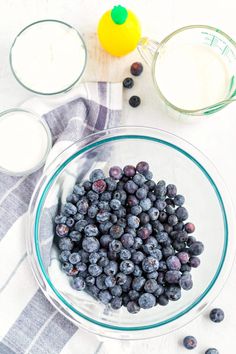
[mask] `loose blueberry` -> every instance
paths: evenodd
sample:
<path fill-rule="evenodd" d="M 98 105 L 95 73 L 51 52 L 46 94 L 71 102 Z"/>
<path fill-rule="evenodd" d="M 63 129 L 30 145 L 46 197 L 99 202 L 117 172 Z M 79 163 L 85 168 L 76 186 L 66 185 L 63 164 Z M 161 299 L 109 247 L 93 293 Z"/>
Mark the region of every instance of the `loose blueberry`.
<path fill-rule="evenodd" d="M 143 71 L 143 67 L 142 63 L 138 62 L 134 62 L 131 66 L 130 70 L 132 75 L 137 76 L 141 75 L 141 74 Z"/>
<path fill-rule="evenodd" d="M 195 337 L 191 336 L 186 336 L 183 340 L 183 344 L 186 349 L 191 350 L 195 348 L 196 348 L 197 344 L 197 341 Z"/>
<path fill-rule="evenodd" d="M 216 308 L 212 310 L 211 311 L 209 315 L 210 319 L 215 323 L 219 323 L 223 321 L 225 316 L 223 310 L 219 308 Z"/>
<path fill-rule="evenodd" d="M 213 348 L 209 348 L 205 353 L 206 354 L 219 354 L 219 351 L 217 349 Z"/>
<path fill-rule="evenodd" d="M 190 244 L 189 250 L 189 253 L 194 256 L 198 256 L 203 253 L 204 249 L 204 246 L 202 242 L 198 241 L 194 242 L 191 246 Z"/>
<path fill-rule="evenodd" d="M 132 78 L 128 77 L 124 79 L 123 82 L 123 87 L 129 89 L 131 89 L 134 85 L 134 80 Z"/>
<path fill-rule="evenodd" d="M 62 237 L 67 236 L 69 232 L 69 227 L 67 225 L 63 224 L 58 224 L 56 227 L 56 232 L 57 236 Z"/>

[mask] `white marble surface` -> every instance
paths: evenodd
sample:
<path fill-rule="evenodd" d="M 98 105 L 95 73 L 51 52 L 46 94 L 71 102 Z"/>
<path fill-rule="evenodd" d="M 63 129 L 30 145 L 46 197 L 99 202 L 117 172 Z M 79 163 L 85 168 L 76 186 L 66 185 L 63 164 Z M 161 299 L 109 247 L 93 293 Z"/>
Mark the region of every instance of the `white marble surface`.
<path fill-rule="evenodd" d="M 78 28 L 85 37 L 89 52 L 89 61 L 83 80 L 102 80 L 121 81 L 128 73 L 130 63 L 135 60 L 139 60 L 139 54 L 135 52 L 124 58 L 114 59 L 104 53 L 98 45 L 94 34 L 99 16 L 114 4 L 121 3 L 134 10 L 141 20 L 144 35 L 159 40 L 172 31 L 185 25 L 194 24 L 208 24 L 221 29 L 236 39 L 235 15 L 236 11 L 236 4 L 234 0 L 164 0 L 129 0 L 123 1 L 95 0 L 0 0 L 0 111 L 17 106 L 32 96 L 16 82 L 10 71 L 8 56 L 11 43 L 16 35 L 22 27 L 36 20 L 46 18 L 56 18 L 70 23 Z M 173 120 L 162 113 L 156 99 L 149 68 L 145 66 L 143 76 L 137 79 L 133 91 L 142 97 L 142 106 L 135 110 L 128 106 L 128 92 L 124 94 L 123 124 L 146 125 L 169 130 L 188 140 L 203 151 L 214 162 L 227 184 L 236 206 L 236 171 L 235 162 L 236 140 L 236 104 L 232 104 L 209 119 L 195 125 L 182 124 Z M 143 346 L 142 353 L 174 354 L 187 352 L 178 344 L 183 335 L 192 334 L 198 338 L 199 344 L 198 349 L 194 353 L 204 354 L 204 350 L 208 347 L 217 347 L 221 354 L 236 354 L 234 338 L 236 328 L 236 303 L 235 299 L 236 287 L 235 279 L 236 271 L 235 265 L 230 278 L 214 305 L 223 307 L 226 314 L 226 320 L 220 325 L 213 325 L 206 317 L 202 316 L 192 323 L 176 332 Z M 127 345 L 126 350 L 131 354 L 135 353 L 140 344 L 135 344 L 132 348 Z M 107 346 L 102 346 L 100 350 L 101 354 L 109 353 Z"/>

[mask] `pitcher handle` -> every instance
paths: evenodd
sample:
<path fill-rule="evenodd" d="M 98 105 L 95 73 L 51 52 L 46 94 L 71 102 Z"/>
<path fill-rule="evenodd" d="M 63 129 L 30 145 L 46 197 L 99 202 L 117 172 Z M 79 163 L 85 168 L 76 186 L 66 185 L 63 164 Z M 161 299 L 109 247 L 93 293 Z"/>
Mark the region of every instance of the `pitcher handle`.
<path fill-rule="evenodd" d="M 157 41 L 152 40 L 146 37 L 142 37 L 138 45 L 138 50 L 140 54 L 145 61 L 149 66 L 151 66 L 153 61 L 154 56 L 158 49 L 160 45 Z"/>

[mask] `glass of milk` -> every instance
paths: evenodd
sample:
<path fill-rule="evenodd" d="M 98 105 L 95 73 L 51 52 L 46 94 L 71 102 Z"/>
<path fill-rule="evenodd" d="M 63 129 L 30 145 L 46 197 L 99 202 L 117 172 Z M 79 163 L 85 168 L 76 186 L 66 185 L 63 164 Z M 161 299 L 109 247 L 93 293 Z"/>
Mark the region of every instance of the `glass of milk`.
<path fill-rule="evenodd" d="M 173 113 L 178 117 L 192 118 L 187 121 L 192 120 L 194 116 L 205 116 L 216 112 L 235 100 L 236 96 L 236 44 L 228 35 L 217 29 L 208 26 L 198 25 L 194 25 L 179 29 L 168 36 L 159 43 L 147 38 L 142 39 L 138 47 L 139 51 L 148 64 L 152 66 L 152 74 L 154 83 L 160 98 L 168 112 Z"/>
<path fill-rule="evenodd" d="M 19 83 L 27 89 L 37 94 L 50 95 L 62 93 L 70 89 L 78 82 L 82 75 L 86 66 L 87 52 L 84 42 L 79 32 L 70 25 L 58 20 L 43 20 L 31 24 L 23 29 L 16 37 L 12 45 L 10 52 L 10 63 L 13 74 Z"/>

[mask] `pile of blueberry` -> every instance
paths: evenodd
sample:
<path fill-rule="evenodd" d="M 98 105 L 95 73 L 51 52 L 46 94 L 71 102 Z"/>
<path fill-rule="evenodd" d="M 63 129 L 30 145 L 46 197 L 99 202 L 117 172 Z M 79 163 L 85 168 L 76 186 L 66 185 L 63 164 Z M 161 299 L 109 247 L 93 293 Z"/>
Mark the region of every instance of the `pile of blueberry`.
<path fill-rule="evenodd" d="M 192 268 L 197 268 L 200 264 L 199 256 L 204 250 L 204 244 L 191 235 L 195 230 L 194 224 L 187 222 L 188 212 L 184 205 L 185 197 L 177 193 L 177 187 L 172 184 L 166 185 L 165 181 L 154 182 L 152 173 L 147 162 L 138 162 L 136 167 L 128 165 L 122 169 L 116 166 L 110 168 L 108 178 L 101 169 L 94 170 L 83 184 L 76 184 L 71 195 L 67 199 L 61 214 L 56 216 L 55 221 L 56 225 L 55 229 L 58 246 L 61 252 L 59 258 L 62 264 L 62 268 L 68 276 L 72 276 L 72 286 L 77 290 L 85 290 L 105 305 L 109 304 L 114 309 L 119 309 L 123 304 L 130 313 L 136 313 L 141 309 L 148 309 L 158 304 L 164 306 L 170 301 L 175 301 L 181 299 L 181 289 L 190 290 L 193 285 L 192 277 L 190 272 Z"/>

